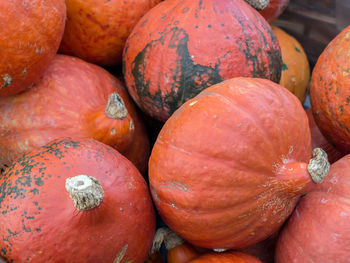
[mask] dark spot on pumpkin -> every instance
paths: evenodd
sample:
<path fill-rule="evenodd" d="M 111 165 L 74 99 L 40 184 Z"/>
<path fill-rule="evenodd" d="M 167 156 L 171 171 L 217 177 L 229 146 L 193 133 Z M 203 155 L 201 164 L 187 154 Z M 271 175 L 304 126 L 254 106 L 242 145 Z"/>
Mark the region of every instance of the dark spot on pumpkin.
<path fill-rule="evenodd" d="M 197 30 L 199 28 L 197 24 L 195 27 Z"/>
<path fill-rule="evenodd" d="M 186 13 L 190 10 L 188 9 L 190 8 L 186 7 L 182 9 L 181 12 L 182 13 Z"/>
<path fill-rule="evenodd" d="M 42 186 L 44 183 L 42 179 L 40 178 L 35 178 L 34 181 L 35 179 L 35 184 L 38 186 Z"/>
<path fill-rule="evenodd" d="M 226 25 L 222 24 L 220 25 L 223 27 Z"/>
<path fill-rule="evenodd" d="M 228 36 L 224 37 L 228 40 L 231 38 Z"/>
<path fill-rule="evenodd" d="M 208 26 L 208 28 L 211 28 L 212 27 L 209 23 Z"/>
<path fill-rule="evenodd" d="M 38 233 L 40 233 L 42 231 L 41 228 L 37 228 L 34 230 Z"/>
<path fill-rule="evenodd" d="M 198 5 L 199 9 L 202 9 L 203 8 L 202 3 L 203 5 L 203 1 L 201 0 L 199 0 L 199 7 Z"/>
<path fill-rule="evenodd" d="M 282 71 L 288 70 L 288 67 L 287 66 L 283 61 L 282 66 Z"/>
<path fill-rule="evenodd" d="M 145 19 L 140 25 L 141 28 L 145 26 L 145 25 L 148 21 L 148 19 Z"/>
<path fill-rule="evenodd" d="M 344 108 L 341 104 L 339 107 L 341 117 L 342 115 L 343 117 L 343 112 Z"/>
<path fill-rule="evenodd" d="M 296 46 L 295 45 L 295 50 L 299 53 L 301 53 L 301 50 Z"/>
<path fill-rule="evenodd" d="M 167 14 L 163 14 L 160 19 L 163 20 L 167 17 Z"/>

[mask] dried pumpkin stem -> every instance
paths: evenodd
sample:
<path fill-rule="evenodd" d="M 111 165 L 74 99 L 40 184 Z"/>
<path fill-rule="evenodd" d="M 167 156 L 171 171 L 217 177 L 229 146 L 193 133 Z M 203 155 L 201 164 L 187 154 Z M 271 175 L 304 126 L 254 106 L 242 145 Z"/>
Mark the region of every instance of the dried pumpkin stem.
<path fill-rule="evenodd" d="M 315 183 L 321 183 L 330 170 L 330 163 L 328 162 L 328 158 L 326 152 L 320 148 L 315 148 L 312 153 L 313 157 L 310 161 L 307 167 L 308 173 L 309 171 L 310 176 Z"/>
<path fill-rule="evenodd" d="M 125 106 L 123 99 L 115 92 L 114 92 L 109 96 L 107 104 L 105 111 L 106 116 L 113 119 L 123 119 L 127 116 L 128 112 Z"/>
<path fill-rule="evenodd" d="M 98 180 L 90 176 L 84 175 L 80 175 L 69 178 L 67 177 L 65 187 L 74 203 L 74 205 L 78 210 L 83 211 L 89 210 L 99 206 L 102 201 L 104 197 L 104 192 L 100 183 Z"/>
<path fill-rule="evenodd" d="M 246 0 L 247 4 L 248 3 L 254 8 L 259 11 L 264 9 L 268 6 L 269 2 L 269 0 Z"/>
<path fill-rule="evenodd" d="M 155 233 L 153 242 L 152 247 L 149 254 L 157 253 L 160 249 L 162 244 L 164 243 L 166 250 L 170 250 L 184 243 L 186 241 L 170 229 L 166 227 L 162 227 L 162 228 L 157 229 L 156 233 Z"/>

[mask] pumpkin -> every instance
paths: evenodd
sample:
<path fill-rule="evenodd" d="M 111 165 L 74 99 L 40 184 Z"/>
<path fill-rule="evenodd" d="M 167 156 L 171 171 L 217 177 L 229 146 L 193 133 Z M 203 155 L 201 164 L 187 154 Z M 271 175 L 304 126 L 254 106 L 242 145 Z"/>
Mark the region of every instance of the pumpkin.
<path fill-rule="evenodd" d="M 327 153 L 328 159 L 331 164 L 335 162 L 344 156 L 344 154 L 337 150 L 332 144 L 328 142 L 324 136 L 323 136 L 315 122 L 315 121 L 312 114 L 312 109 L 310 108 L 306 110 L 306 112 L 309 120 L 309 124 L 311 133 L 311 138 L 312 148 L 321 148 Z"/>
<path fill-rule="evenodd" d="M 282 231 L 279 237 L 276 250 L 276 263 L 291 262 L 320 262 L 324 263 L 343 262 L 348 262 L 350 257 L 350 223 L 349 219 L 350 213 L 350 206 L 348 202 L 350 195 L 350 155 L 348 155 L 332 164 L 329 175 L 327 176 L 322 184 L 318 185 L 316 189 L 303 197 L 285 226 Z"/>
<path fill-rule="evenodd" d="M 87 0 L 83 1 L 79 0 L 66 0 L 67 10 L 67 21 L 62 41 L 60 48 L 60 52 L 81 58 L 89 62 L 104 66 L 109 66 L 121 64 L 122 58 L 122 54 L 126 39 L 137 22 L 147 11 L 162 0 L 128 0 L 124 1 L 116 0 L 103 1 Z"/>
<path fill-rule="evenodd" d="M 102 68 L 73 57 L 62 55 L 56 55 L 40 82 L 27 91 L 14 96 L 0 98 L 0 165 L 9 164 L 21 155 L 47 143 L 51 140 L 65 136 L 89 137 L 112 146 L 134 163 L 141 172 L 145 172 L 149 155 L 149 144 L 145 128 L 139 117 L 135 107 L 122 83 Z"/>
<path fill-rule="evenodd" d="M 250 255 L 241 252 L 231 251 L 230 252 L 218 253 L 214 253 L 214 252 L 202 255 L 194 259 L 195 260 L 188 261 L 188 263 L 219 263 L 217 262 L 224 263 L 262 263 L 261 261 L 254 257 Z"/>
<path fill-rule="evenodd" d="M 64 30 L 66 15 L 66 8 L 64 0 L 33 0 L 29 1 L 15 0 L 0 2 L 0 19 L 1 23 L 0 46 L 1 53 L 0 60 L 0 96 L 4 96 L 16 94 L 30 87 L 40 79 L 50 62 L 57 52 Z"/>
<path fill-rule="evenodd" d="M 292 212 L 300 196 L 313 188 L 316 182 L 321 182 L 323 177 L 327 174 L 329 166 L 324 152 L 318 148 L 314 150 L 315 158 L 311 159 L 311 146 L 310 131 L 306 114 L 299 100 L 286 89 L 269 80 L 254 78 L 234 78 L 212 86 L 203 91 L 199 95 L 183 104 L 165 123 L 153 147 L 149 162 L 149 178 L 152 196 L 160 216 L 171 229 L 189 242 L 200 247 L 215 249 L 225 249 L 242 248 L 265 239 L 278 230 Z"/>
<path fill-rule="evenodd" d="M 283 65 L 282 63 L 282 73 L 281 78 L 279 84 L 283 86 L 289 90 L 298 97 L 302 103 L 305 99 L 309 85 L 310 73 L 310 68 L 306 54 L 304 50 L 298 41 L 293 37 L 281 29 L 275 26 L 271 26 L 279 42 L 281 48 Z"/>
<path fill-rule="evenodd" d="M 267 7 L 260 11 L 259 11 L 262 16 L 270 23 L 277 19 L 283 12 L 287 7 L 289 3 L 289 0 L 269 0 L 269 5 L 268 3 Z"/>
<path fill-rule="evenodd" d="M 340 151 L 346 153 L 350 153 L 350 109 L 349 105 L 350 101 L 350 62 L 349 58 L 350 42 L 350 26 L 348 26 L 329 43 L 318 59 L 312 73 L 310 88 L 310 99 L 314 118 L 317 125 L 324 136 L 328 140 Z"/>
<path fill-rule="evenodd" d="M 123 55 L 123 67 L 125 81 L 129 92 L 140 108 L 154 118 L 164 121 L 187 100 L 193 97 L 206 88 L 227 79 L 242 76 L 267 78 L 279 83 L 282 64 L 279 44 L 269 24 L 248 4 L 241 0 L 224 0 L 220 1 L 210 0 L 167 0 L 152 8 L 137 24 L 128 38 L 125 47 Z"/>
<path fill-rule="evenodd" d="M 155 216 L 147 184 L 133 164 L 111 147 L 92 139 L 75 137 L 55 140 L 40 148 L 17 159 L 5 172 L 0 178 L 1 191 L 0 206 L 1 217 L 0 234 L 0 254 L 11 262 L 121 262 L 143 262 L 151 246 L 155 228 Z"/>

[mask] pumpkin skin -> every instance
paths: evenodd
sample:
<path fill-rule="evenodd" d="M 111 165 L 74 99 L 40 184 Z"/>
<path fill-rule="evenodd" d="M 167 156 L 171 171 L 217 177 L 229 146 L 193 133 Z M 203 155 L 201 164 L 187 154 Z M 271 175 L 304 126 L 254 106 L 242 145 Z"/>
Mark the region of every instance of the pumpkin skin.
<path fill-rule="evenodd" d="M 40 79 L 50 62 L 57 52 L 64 30 L 66 15 L 66 8 L 64 0 L 37 0 L 25 1 L 14 0 L 10 1 L 0 1 L 0 19 L 1 23 L 0 46 L 1 53 L 0 60 L 0 96 L 5 96 L 19 93 L 25 89 L 30 87 Z"/>
<path fill-rule="evenodd" d="M 199 255 L 199 251 L 198 253 L 193 246 L 186 242 L 183 243 L 169 250 L 167 250 L 167 263 L 187 263 L 191 260 L 195 258 Z"/>
<path fill-rule="evenodd" d="M 324 136 L 323 136 L 314 120 L 312 113 L 312 109 L 311 108 L 306 110 L 307 115 L 309 120 L 309 124 L 311 133 L 311 138 L 312 148 L 321 148 L 327 153 L 329 162 L 332 164 L 341 158 L 344 157 L 344 154 L 337 150 L 332 144 L 328 142 Z"/>
<path fill-rule="evenodd" d="M 189 263 L 262 263 L 261 261 L 254 257 L 247 254 L 241 252 L 231 251 L 230 252 L 216 253 L 214 253 L 214 252 L 202 255 L 197 258 L 193 260 L 189 261 Z"/>
<path fill-rule="evenodd" d="M 328 175 L 322 184 L 318 185 L 316 189 L 303 197 L 280 234 L 276 250 L 276 263 L 291 262 L 304 262 L 321 262 L 325 263 L 342 262 L 348 262 L 350 255 L 350 226 L 349 222 L 350 208 L 348 201 L 350 197 L 349 193 L 350 183 L 350 155 L 347 155 L 333 164 Z"/>
<path fill-rule="evenodd" d="M 179 107 L 187 100 L 193 97 L 206 88 L 227 79 L 242 76 L 267 78 L 279 83 L 282 65 L 280 47 L 270 26 L 249 4 L 240 0 L 225 0 L 221 1 L 209 0 L 167 0 L 157 5 L 144 16 L 135 27 L 127 40 L 123 55 L 123 66 L 125 81 L 129 92 L 140 108 L 151 116 L 159 120 L 164 121 Z"/>
<path fill-rule="evenodd" d="M 89 62 L 103 66 L 109 66 L 121 64 L 122 58 L 122 54 L 126 39 L 140 18 L 151 8 L 162 0 L 128 0 L 124 1 L 116 0 L 103 1 L 87 0 L 66 0 L 67 10 L 67 21 L 64 34 L 60 48 L 60 52 L 81 58 Z"/>
<path fill-rule="evenodd" d="M 147 184 L 133 164 L 112 148 L 92 139 L 74 138 L 65 138 L 53 141 L 37 150 L 23 156 L 11 165 L 0 178 L 1 191 L 0 208 L 1 215 L 0 236 L 1 255 L 11 262 L 112 262 L 120 252 L 127 245 L 123 261 L 142 262 L 146 257 L 151 245 L 155 228 L 155 216 Z M 101 182 L 104 193 L 104 197 L 100 205 L 90 210 L 82 211 L 77 210 L 65 188 L 65 182 L 66 178 L 82 174 L 92 176 Z"/>
<path fill-rule="evenodd" d="M 350 42 L 350 25 L 337 36 L 327 46 L 318 59 L 312 73 L 310 88 L 310 98 L 314 119 L 323 135 L 340 151 L 346 153 L 350 153 L 350 109 L 349 105 L 350 97 L 350 62 L 349 58 Z"/>
<path fill-rule="evenodd" d="M 0 99 L 0 165 L 9 164 L 21 155 L 47 143 L 51 140 L 65 136 L 75 136 L 92 138 L 112 146 L 134 163 L 142 174 L 146 171 L 149 154 L 149 143 L 145 129 L 131 100 L 121 82 L 102 68 L 73 57 L 58 54 L 47 69 L 41 81 L 31 89 L 15 96 L 4 97 Z M 118 94 L 123 101 L 128 114 L 121 119 L 108 117 L 105 111 L 109 96 L 114 92 Z"/>
<path fill-rule="evenodd" d="M 268 6 L 259 12 L 266 20 L 270 23 L 277 19 L 283 12 L 287 7 L 289 3 L 289 0 L 270 0 Z"/>
<path fill-rule="evenodd" d="M 310 190 L 314 185 L 306 169 L 311 156 L 311 146 L 310 131 L 306 114 L 299 100 L 285 88 L 268 80 L 249 78 L 234 78 L 208 88 L 179 108 L 168 120 L 163 127 L 152 150 L 149 162 L 149 178 L 152 196 L 159 213 L 166 224 L 187 241 L 197 246 L 207 248 L 242 248 L 265 239 L 277 230 L 292 212 L 299 196 Z"/>
<path fill-rule="evenodd" d="M 281 29 L 275 26 L 271 26 L 279 42 L 281 49 L 283 65 L 282 66 L 282 73 L 281 78 L 279 84 L 283 86 L 289 90 L 298 97 L 301 102 L 303 102 L 307 94 L 307 90 L 309 85 L 310 73 L 310 68 L 309 64 L 308 59 L 304 50 L 298 41 L 293 37 Z"/>

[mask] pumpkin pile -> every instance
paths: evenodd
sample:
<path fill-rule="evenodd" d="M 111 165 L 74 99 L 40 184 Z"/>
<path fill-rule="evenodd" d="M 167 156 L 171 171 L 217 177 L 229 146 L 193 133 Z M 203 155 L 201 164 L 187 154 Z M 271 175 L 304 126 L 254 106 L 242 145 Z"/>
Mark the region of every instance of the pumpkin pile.
<path fill-rule="evenodd" d="M 350 26 L 344 29 L 327 46 L 314 67 L 310 66 L 307 54 L 297 39 L 272 23 L 288 6 L 289 0 L 111 0 L 107 1 L 49 0 L 13 0 L 0 2 L 0 37 L 0 246 L 0 262 L 155 263 L 193 263 L 216 262 L 233 263 L 346 262 L 350 257 L 349 207 L 350 169 L 350 93 Z M 307 96 L 311 99 L 311 108 L 302 107 Z"/>

